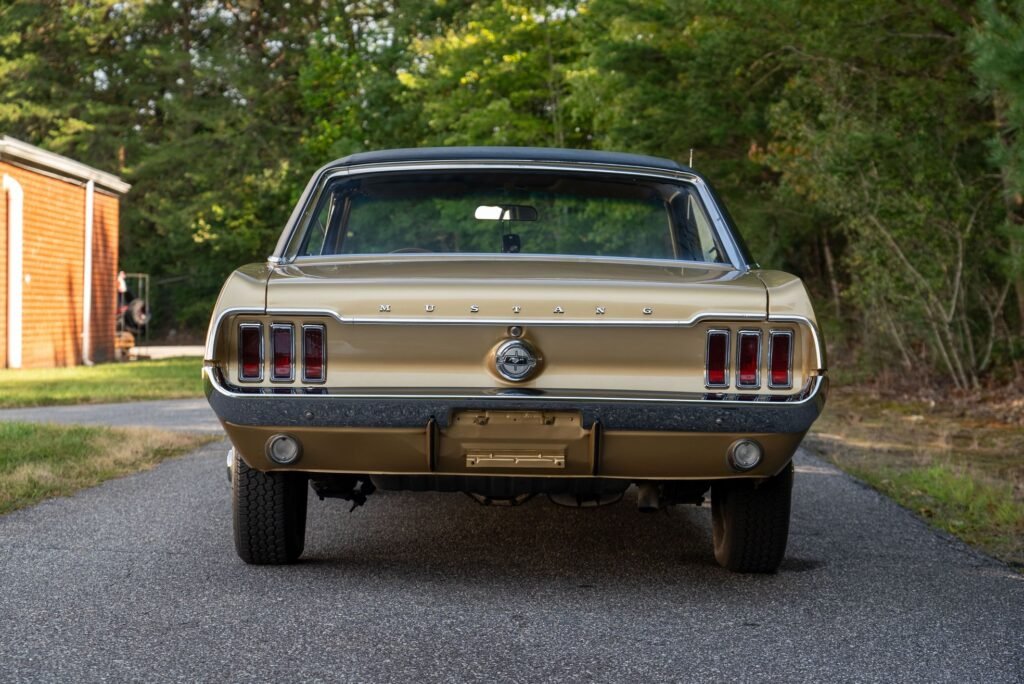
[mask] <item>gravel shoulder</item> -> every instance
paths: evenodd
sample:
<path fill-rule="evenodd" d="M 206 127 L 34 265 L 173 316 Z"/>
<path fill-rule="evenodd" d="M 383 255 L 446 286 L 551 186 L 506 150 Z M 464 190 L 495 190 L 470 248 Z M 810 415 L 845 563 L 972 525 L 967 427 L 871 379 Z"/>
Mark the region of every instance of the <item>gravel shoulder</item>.
<path fill-rule="evenodd" d="M 1024 676 L 1024 577 L 928 527 L 899 506 L 804 452 L 799 455 L 792 533 L 787 560 L 778 576 L 737 576 L 719 569 L 712 558 L 708 510 L 679 506 L 655 515 L 641 515 L 630 502 L 600 509 L 564 510 L 539 497 L 518 508 L 482 508 L 463 495 L 382 493 L 350 515 L 345 502 L 312 500 L 305 561 L 293 567 L 245 567 L 231 546 L 230 508 L 221 441 L 149 471 L 0 517 L 0 656 L 4 680 L 345 681 L 595 681 L 650 680 L 1019 682 Z"/>

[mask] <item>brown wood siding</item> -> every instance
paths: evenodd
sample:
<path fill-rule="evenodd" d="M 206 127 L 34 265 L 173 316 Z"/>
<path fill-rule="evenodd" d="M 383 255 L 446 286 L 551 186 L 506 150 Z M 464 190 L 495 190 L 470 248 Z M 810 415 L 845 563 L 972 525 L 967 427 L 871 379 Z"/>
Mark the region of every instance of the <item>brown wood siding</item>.
<path fill-rule="evenodd" d="M 82 361 L 82 337 L 85 197 L 85 184 L 63 180 L 10 165 L 0 165 L 0 169 L 20 182 L 24 191 L 24 265 L 22 366 L 26 368 L 76 365 Z M 92 313 L 92 359 L 97 362 L 111 360 L 114 355 L 114 342 L 119 204 L 117 198 L 98 190 L 94 194 Z M 5 244 L 4 269 L 6 286 L 6 228 L 2 238 Z M 6 320 L 2 332 L 6 338 Z M 3 302 L 6 309 L 6 287 Z"/>
<path fill-rule="evenodd" d="M 7 251 L 8 235 L 7 228 L 8 214 L 7 193 L 0 187 L 0 368 L 6 367 L 7 357 L 7 277 Z M 8 171 L 9 166 L 0 161 L 0 180 Z"/>
<path fill-rule="evenodd" d="M 92 356 L 94 361 L 113 361 L 115 354 L 115 330 L 117 297 L 116 276 L 119 268 L 118 255 L 119 233 L 119 198 L 96 189 L 94 197 L 92 312 L 91 317 L 92 341 Z"/>

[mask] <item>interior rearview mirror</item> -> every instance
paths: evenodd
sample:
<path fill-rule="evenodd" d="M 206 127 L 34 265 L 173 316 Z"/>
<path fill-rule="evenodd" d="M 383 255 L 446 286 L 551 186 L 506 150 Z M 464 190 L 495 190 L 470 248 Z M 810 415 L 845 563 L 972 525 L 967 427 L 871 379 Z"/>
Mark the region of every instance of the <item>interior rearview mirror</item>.
<path fill-rule="evenodd" d="M 481 205 L 476 208 L 474 216 L 479 220 L 531 221 L 538 221 L 538 213 L 535 207 L 524 205 Z"/>

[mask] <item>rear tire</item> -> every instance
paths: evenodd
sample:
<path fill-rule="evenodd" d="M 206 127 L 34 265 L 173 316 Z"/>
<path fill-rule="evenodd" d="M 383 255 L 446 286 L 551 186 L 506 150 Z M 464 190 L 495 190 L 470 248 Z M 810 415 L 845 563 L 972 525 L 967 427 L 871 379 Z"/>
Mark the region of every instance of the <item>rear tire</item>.
<path fill-rule="evenodd" d="M 717 482 L 712 486 L 712 521 L 715 558 L 722 566 L 734 572 L 749 573 L 773 573 L 777 571 L 784 557 L 788 539 L 794 466 L 790 462 L 782 472 L 765 480 L 737 480 Z"/>
<path fill-rule="evenodd" d="M 243 462 L 236 452 L 233 463 L 232 486 L 234 540 L 238 556 L 248 564 L 286 564 L 295 562 L 303 552 L 306 522 L 308 479 L 305 474 L 264 472 L 252 469 Z"/>

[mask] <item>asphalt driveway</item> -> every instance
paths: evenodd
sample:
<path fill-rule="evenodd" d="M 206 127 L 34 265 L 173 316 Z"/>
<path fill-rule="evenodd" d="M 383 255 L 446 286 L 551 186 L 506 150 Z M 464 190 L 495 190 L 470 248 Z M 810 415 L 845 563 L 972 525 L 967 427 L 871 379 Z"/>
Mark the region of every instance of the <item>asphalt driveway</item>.
<path fill-rule="evenodd" d="M 68 424 L 104 425 L 118 427 L 153 427 L 166 430 L 177 430 L 219 434 L 223 433 L 221 426 L 205 398 L 164 400 L 109 404 L 90 404 L 9 409 L 0 410 L 0 421 L 50 422 Z"/>
<path fill-rule="evenodd" d="M 305 560 L 294 567 L 248 567 L 235 558 L 231 543 L 230 508 L 223 458 L 226 443 L 217 443 L 155 469 L 0 518 L 0 680 L 9 681 L 796 681 L 1020 682 L 1024 677 L 1024 577 L 929 528 L 893 503 L 805 453 L 800 454 L 791 542 L 782 573 L 768 577 L 732 575 L 716 567 L 710 551 L 709 511 L 687 506 L 645 516 L 628 503 L 590 510 L 562 509 L 539 497 L 518 508 L 485 508 L 458 494 L 377 494 L 351 515 L 344 501 L 312 502 Z"/>

